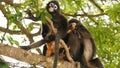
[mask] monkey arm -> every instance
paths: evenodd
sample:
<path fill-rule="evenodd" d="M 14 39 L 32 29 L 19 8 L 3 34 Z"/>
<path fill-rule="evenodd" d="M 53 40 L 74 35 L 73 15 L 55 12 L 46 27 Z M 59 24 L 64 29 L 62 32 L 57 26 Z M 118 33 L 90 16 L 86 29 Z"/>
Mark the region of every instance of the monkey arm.
<path fill-rule="evenodd" d="M 24 18 L 30 19 L 34 21 L 39 21 L 39 17 L 34 17 L 34 15 L 32 14 L 30 9 L 28 9 L 24 12 L 26 12 L 26 14 L 29 14 L 27 15 L 29 16 Z"/>

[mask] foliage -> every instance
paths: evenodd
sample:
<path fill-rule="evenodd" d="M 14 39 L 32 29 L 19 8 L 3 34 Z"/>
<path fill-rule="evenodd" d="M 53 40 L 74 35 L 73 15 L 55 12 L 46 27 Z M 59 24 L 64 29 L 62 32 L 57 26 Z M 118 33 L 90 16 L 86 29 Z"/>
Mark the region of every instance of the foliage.
<path fill-rule="evenodd" d="M 0 62 L 0 67 L 3 68 L 10 68 L 8 65 L 3 62 Z"/>
<path fill-rule="evenodd" d="M 75 18 L 81 21 L 92 34 L 92 35 L 95 40 L 97 48 L 97 53 L 99 58 L 100 57 L 105 67 L 106 68 L 119 68 L 120 66 L 120 43 L 119 45 L 120 39 L 120 1 L 116 0 L 115 1 L 109 0 L 59 0 L 62 11 L 68 19 L 73 18 Z M 50 17 L 45 8 L 46 3 L 51 0 L 45 1 L 47 0 L 25 0 L 24 2 L 16 3 L 18 4 L 12 3 L 13 4 L 12 6 L 10 1 L 9 3 L 6 1 L 0 1 L 0 9 L 3 14 L 7 20 L 7 28 L 3 27 L 0 27 L 5 29 L 7 30 L 4 30 L 0 29 L 1 42 L 4 41 L 9 41 L 10 45 L 11 44 L 19 45 L 21 43 L 17 42 L 20 40 L 14 40 L 14 39 L 11 34 L 24 35 L 23 34 L 27 36 L 27 38 L 20 38 L 24 41 L 28 41 L 25 39 L 29 39 L 30 43 L 34 42 L 33 37 L 38 36 L 39 36 L 40 30 L 40 23 L 37 23 L 34 21 L 27 23 L 23 21 L 27 19 L 25 19 L 27 15 L 26 15 L 25 11 L 29 8 L 34 15 L 34 16 L 39 18 L 39 20 L 43 23 L 45 23 L 45 16 L 46 16 Z M 38 31 L 36 30 L 34 34 L 32 32 L 36 27 L 36 26 L 38 27 Z M 10 32 L 10 31 L 14 31 L 11 33 Z M 13 0 L 8 0 L 11 1 Z"/>
<path fill-rule="evenodd" d="M 9 64 L 6 64 L 1 58 L 0 60 L 0 67 L 3 68 L 11 68 L 7 65 Z"/>

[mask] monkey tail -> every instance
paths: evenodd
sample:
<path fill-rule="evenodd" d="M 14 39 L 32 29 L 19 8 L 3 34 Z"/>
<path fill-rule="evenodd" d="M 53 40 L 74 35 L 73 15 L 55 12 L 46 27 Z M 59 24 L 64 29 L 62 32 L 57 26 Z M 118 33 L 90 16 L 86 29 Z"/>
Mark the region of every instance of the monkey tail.
<path fill-rule="evenodd" d="M 98 68 L 104 68 L 103 64 L 102 63 L 99 58 L 96 58 L 94 59 L 90 62 Z"/>
<path fill-rule="evenodd" d="M 54 59 L 53 68 L 57 68 L 58 59 L 59 49 L 59 42 L 61 37 L 60 37 L 59 33 L 57 33 L 55 39 L 55 48 Z"/>

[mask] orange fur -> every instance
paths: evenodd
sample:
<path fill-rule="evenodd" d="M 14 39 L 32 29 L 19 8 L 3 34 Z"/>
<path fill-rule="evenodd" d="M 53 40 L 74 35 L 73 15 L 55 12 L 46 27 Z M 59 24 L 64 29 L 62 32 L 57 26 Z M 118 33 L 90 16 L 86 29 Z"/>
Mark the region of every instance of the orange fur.
<path fill-rule="evenodd" d="M 55 45 L 55 41 L 50 41 L 52 42 L 47 43 L 47 47 L 46 56 L 49 57 L 53 55 L 55 50 L 54 49 Z M 64 47 L 59 43 L 59 49 Z"/>

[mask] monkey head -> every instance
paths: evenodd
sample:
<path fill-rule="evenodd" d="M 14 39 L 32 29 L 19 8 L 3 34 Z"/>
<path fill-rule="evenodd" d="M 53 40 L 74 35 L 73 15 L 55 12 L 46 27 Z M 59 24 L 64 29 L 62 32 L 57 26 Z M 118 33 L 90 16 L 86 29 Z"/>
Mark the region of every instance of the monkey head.
<path fill-rule="evenodd" d="M 79 21 L 75 19 L 71 19 L 68 23 L 69 23 L 68 28 L 67 34 L 68 32 L 68 34 L 72 32 L 72 30 L 76 29 L 77 25 L 79 22 Z"/>
<path fill-rule="evenodd" d="M 60 10 L 59 3 L 56 1 L 51 1 L 47 4 L 46 8 L 49 13 L 52 14 L 58 13 Z"/>
<path fill-rule="evenodd" d="M 83 26 L 81 23 L 81 22 L 76 19 L 72 19 L 68 21 L 68 27 L 72 27 L 70 28 L 74 29 L 78 27 Z"/>
<path fill-rule="evenodd" d="M 81 22 L 76 19 L 71 19 L 71 21 L 70 19 L 68 23 L 70 23 L 68 24 L 75 23 L 77 24 Z"/>

